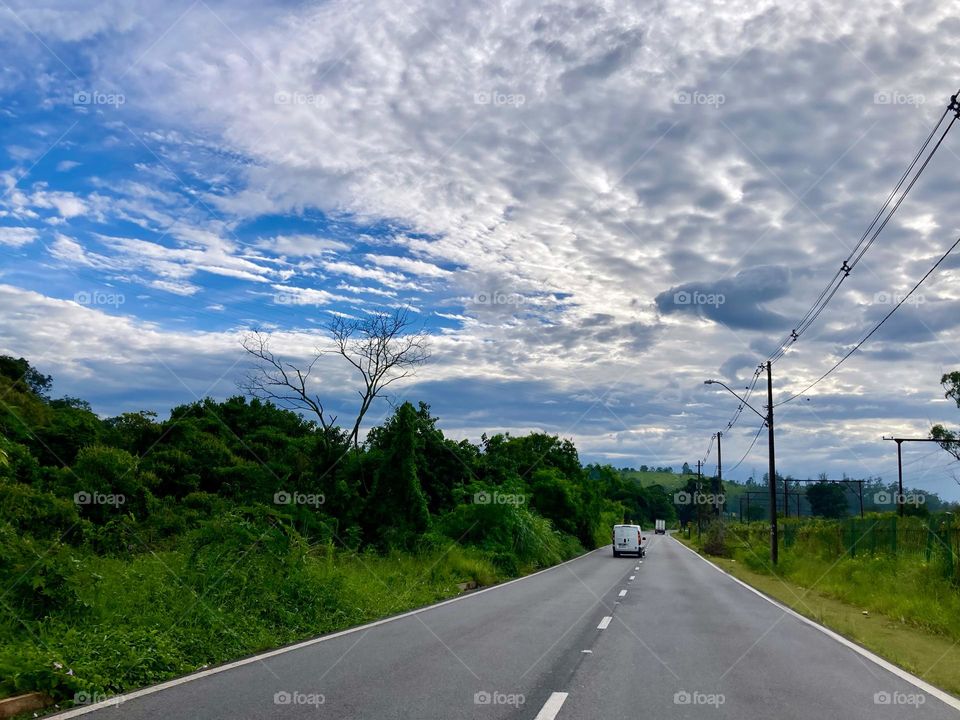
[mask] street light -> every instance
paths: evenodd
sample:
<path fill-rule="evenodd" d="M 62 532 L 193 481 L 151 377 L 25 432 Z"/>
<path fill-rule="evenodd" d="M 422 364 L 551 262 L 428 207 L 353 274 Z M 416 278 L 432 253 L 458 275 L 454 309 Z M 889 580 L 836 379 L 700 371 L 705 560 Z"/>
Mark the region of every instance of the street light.
<path fill-rule="evenodd" d="M 768 479 L 770 502 L 770 555 L 772 564 L 776 565 L 778 561 L 778 526 L 776 492 L 776 480 L 774 434 L 774 428 L 771 362 L 767 360 L 766 365 L 768 399 L 767 413 L 763 414 L 751 405 L 741 396 L 724 383 L 716 380 L 705 380 L 704 385 L 720 385 L 763 420 L 768 429 L 768 442 L 769 460 Z"/>
<path fill-rule="evenodd" d="M 766 422 L 768 420 L 767 416 L 759 412 L 742 397 L 723 382 L 715 380 L 705 380 L 704 385 L 710 385 L 714 384 L 719 385 L 724 388 L 733 395 L 744 405 L 750 409 L 762 419 Z"/>

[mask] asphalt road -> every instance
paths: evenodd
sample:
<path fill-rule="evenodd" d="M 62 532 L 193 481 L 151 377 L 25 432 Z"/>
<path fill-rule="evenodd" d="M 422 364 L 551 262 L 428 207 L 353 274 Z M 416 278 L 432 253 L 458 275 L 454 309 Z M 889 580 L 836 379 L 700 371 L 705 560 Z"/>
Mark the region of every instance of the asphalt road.
<path fill-rule="evenodd" d="M 86 712 L 93 720 L 175 718 L 239 720 L 250 718 L 425 719 L 477 718 L 481 719 L 592 720 L 656 718 L 695 718 L 745 720 L 832 718 L 882 720 L 957 718 L 959 711 L 735 582 L 668 537 L 653 536 L 642 564 L 632 557 L 614 559 L 608 547 L 539 574 L 437 606 L 266 657 L 126 700 L 111 708 L 80 708 L 56 716 L 63 718 Z"/>

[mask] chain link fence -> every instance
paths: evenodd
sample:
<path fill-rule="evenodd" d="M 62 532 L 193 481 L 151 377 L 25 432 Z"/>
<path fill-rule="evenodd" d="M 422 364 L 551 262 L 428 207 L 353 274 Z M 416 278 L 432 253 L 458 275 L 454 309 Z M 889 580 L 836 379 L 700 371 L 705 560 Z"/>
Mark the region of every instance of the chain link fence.
<path fill-rule="evenodd" d="M 945 576 L 960 586 L 960 528 L 951 525 L 941 517 L 919 518 L 899 518 L 895 515 L 830 521 L 822 520 L 792 522 L 780 521 L 780 540 L 782 547 L 795 553 L 809 553 L 827 559 L 836 559 L 843 555 L 851 557 L 909 557 L 919 559 L 938 569 Z M 729 537 L 733 544 L 742 544 L 756 550 L 764 548 L 769 541 L 769 525 L 765 523 L 731 523 Z"/>

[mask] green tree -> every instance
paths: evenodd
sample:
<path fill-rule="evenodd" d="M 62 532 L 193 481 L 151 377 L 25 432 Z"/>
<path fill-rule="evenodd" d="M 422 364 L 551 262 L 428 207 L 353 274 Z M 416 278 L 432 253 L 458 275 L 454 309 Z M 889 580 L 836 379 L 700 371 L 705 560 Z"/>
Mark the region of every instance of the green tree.
<path fill-rule="evenodd" d="M 72 468 L 59 470 L 61 485 L 80 507 L 82 515 L 96 521 L 103 521 L 129 511 L 141 517 L 145 514 L 146 502 L 144 490 L 136 459 L 124 450 L 96 445 L 84 448 L 80 451 Z"/>
<path fill-rule="evenodd" d="M 811 513 L 816 516 L 831 518 L 840 518 L 848 515 L 848 504 L 845 490 L 841 484 L 821 481 L 808 486 L 806 490 L 806 496 L 811 508 Z"/>
<path fill-rule="evenodd" d="M 52 378 L 48 375 L 44 375 L 37 370 L 24 358 L 16 358 L 6 355 L 0 355 L 0 376 L 7 378 L 15 385 L 27 390 L 42 398 L 46 399 L 52 384 Z"/>
<path fill-rule="evenodd" d="M 380 439 L 386 448 L 375 471 L 373 483 L 364 514 L 366 537 L 380 546 L 409 546 L 416 537 L 427 529 L 430 519 L 427 500 L 420 484 L 417 468 L 417 456 L 419 445 L 417 412 L 409 402 L 404 402 L 386 424 Z"/>
<path fill-rule="evenodd" d="M 935 424 L 931 429 L 931 437 L 939 441 L 941 447 L 960 461 L 960 434 L 947 428 L 941 424 Z M 960 371 L 952 371 L 941 376 L 941 384 L 945 390 L 945 397 L 954 401 L 960 408 Z"/>

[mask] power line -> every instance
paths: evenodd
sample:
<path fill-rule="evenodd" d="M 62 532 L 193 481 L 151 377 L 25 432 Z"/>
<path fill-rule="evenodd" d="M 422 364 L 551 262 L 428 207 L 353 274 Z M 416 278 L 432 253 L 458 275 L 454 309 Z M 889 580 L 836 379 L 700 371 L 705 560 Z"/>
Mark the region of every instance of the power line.
<path fill-rule="evenodd" d="M 743 400 L 738 406 L 730 420 L 727 424 L 725 429 L 730 430 L 735 425 L 741 415 L 746 404 L 749 400 L 751 395 L 754 390 L 762 372 L 762 368 L 758 367 L 755 371 L 752 379 L 752 383 L 747 387 Z"/>
<path fill-rule="evenodd" d="M 712 435 L 711 438 L 710 443 L 706 452 L 701 461 L 701 465 L 705 465 L 706 461 L 709 457 L 712 450 L 713 444 L 716 438 L 716 435 Z"/>
<path fill-rule="evenodd" d="M 940 128 L 946 115 L 956 102 L 956 94 L 950 105 L 944 112 L 887 199 L 854 248 L 814 303 L 794 329 L 781 343 L 777 352 L 769 359 L 774 363 L 781 358 L 789 347 L 813 324 L 839 290 L 842 284 L 884 228 L 912 188 L 940 146 L 956 119 L 955 116 L 893 207 L 889 211 L 880 226 L 875 226 L 913 169 L 935 133 Z M 874 234 L 866 241 L 872 229 Z"/>
<path fill-rule="evenodd" d="M 907 168 L 855 246 L 823 290 L 792 331 L 782 340 L 777 349 L 769 358 L 770 362 L 776 363 L 811 325 L 816 321 L 839 290 L 845 280 L 860 261 L 892 218 L 932 159 L 960 114 L 960 103 L 958 103 L 959 92 L 951 97 L 950 102 Z M 954 111 L 954 116 L 909 182 L 902 188 L 950 111 Z M 891 202 L 899 192 L 899 197 L 891 206 Z"/>
<path fill-rule="evenodd" d="M 940 265 L 960 243 L 960 236 L 954 243 L 900 301 L 845 355 L 831 368 L 803 390 L 780 402 L 775 404 L 775 407 L 791 401 L 804 394 L 832 373 L 847 359 L 852 355 L 878 331 L 883 325 L 912 295 L 920 286 Z"/>
<path fill-rule="evenodd" d="M 738 462 L 731 468 L 727 472 L 729 473 L 736 469 L 746 458 L 750 453 L 755 445 L 759 437 L 766 426 L 766 424 L 762 423 L 759 428 L 750 445 L 747 450 Z"/>

